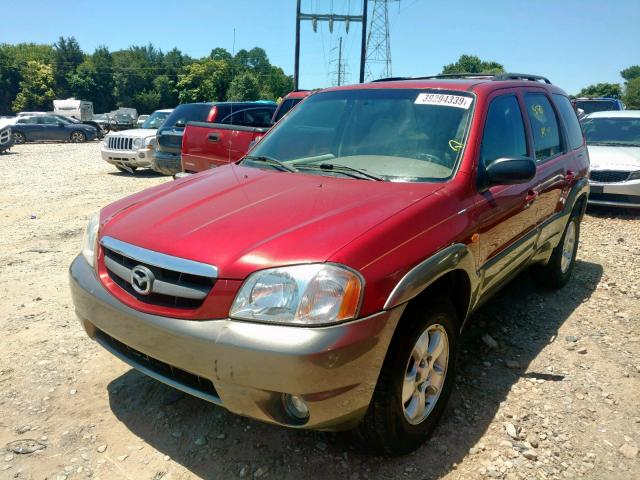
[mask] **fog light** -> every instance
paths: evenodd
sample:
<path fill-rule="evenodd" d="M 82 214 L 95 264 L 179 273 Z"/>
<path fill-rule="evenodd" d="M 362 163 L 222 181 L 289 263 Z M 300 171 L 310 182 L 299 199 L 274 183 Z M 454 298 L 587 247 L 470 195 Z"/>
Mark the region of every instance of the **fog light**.
<path fill-rule="evenodd" d="M 283 402 L 286 410 L 288 414 L 295 418 L 299 420 L 306 420 L 309 416 L 309 410 L 307 405 L 305 401 L 300 397 L 296 395 L 283 394 Z"/>
<path fill-rule="evenodd" d="M 140 151 L 138 155 L 139 157 L 140 158 L 145 158 L 145 153 L 141 152 Z"/>

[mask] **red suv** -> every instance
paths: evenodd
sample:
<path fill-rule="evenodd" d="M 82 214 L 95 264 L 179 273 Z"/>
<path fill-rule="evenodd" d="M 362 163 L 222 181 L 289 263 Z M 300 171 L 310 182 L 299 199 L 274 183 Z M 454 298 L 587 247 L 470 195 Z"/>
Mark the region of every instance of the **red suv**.
<path fill-rule="evenodd" d="M 551 288 L 560 288 L 569 280 L 574 266 L 581 221 L 587 201 L 589 163 L 582 132 L 567 94 L 540 76 L 510 74 L 398 79 L 327 89 L 309 97 L 281 121 L 240 161 L 146 190 L 105 207 L 90 220 L 81 253 L 69 268 L 75 308 L 88 335 L 122 360 L 154 378 L 241 415 L 289 427 L 334 430 L 357 429 L 363 441 L 379 452 L 402 453 L 419 447 L 440 418 L 452 388 L 459 335 L 471 313 L 518 272 L 530 266 L 536 279 Z"/>

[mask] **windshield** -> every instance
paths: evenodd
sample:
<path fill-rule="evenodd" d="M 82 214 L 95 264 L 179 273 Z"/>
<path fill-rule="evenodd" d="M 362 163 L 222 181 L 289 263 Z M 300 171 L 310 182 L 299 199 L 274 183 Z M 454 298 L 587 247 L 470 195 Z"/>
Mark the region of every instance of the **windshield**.
<path fill-rule="evenodd" d="M 588 144 L 592 145 L 605 144 L 640 146 L 640 118 L 596 118 L 590 119 L 588 118 L 583 121 L 583 127 Z"/>
<path fill-rule="evenodd" d="M 62 115 L 54 115 L 55 118 L 63 123 L 68 124 L 74 124 L 81 123 L 80 121 L 74 118 L 66 117 Z"/>
<path fill-rule="evenodd" d="M 171 127 L 184 128 L 187 122 L 192 121 L 199 121 L 203 122 L 206 121 L 213 106 L 212 104 L 204 103 L 197 103 L 193 104 L 182 104 L 175 108 L 168 117 L 162 126 L 166 129 Z"/>
<path fill-rule="evenodd" d="M 620 110 L 619 106 L 617 102 L 612 100 L 576 100 L 576 107 L 583 110 L 585 114 L 601 111 L 605 111 Z"/>
<path fill-rule="evenodd" d="M 304 172 L 326 175 L 348 175 L 356 169 L 384 180 L 405 182 L 442 181 L 452 176 L 464 146 L 468 128 L 473 97 L 465 92 L 449 92 L 438 90 L 395 89 L 364 89 L 327 92 L 314 95 L 294 109 L 251 151 L 251 158 L 264 157 L 274 159 Z M 253 166 L 274 165 L 250 160 L 246 162 Z"/>
<path fill-rule="evenodd" d="M 141 128 L 146 129 L 158 129 L 164 122 L 170 114 L 172 112 L 164 112 L 156 111 L 150 116 L 145 120 L 141 127 Z"/>

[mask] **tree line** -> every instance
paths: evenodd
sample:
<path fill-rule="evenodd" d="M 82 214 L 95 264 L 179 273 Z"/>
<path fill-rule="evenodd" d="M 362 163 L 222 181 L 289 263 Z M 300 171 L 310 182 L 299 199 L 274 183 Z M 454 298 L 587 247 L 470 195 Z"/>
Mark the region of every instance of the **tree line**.
<path fill-rule="evenodd" d="M 214 48 L 207 57 L 195 59 L 175 48 L 165 53 L 152 45 L 131 47 L 113 52 L 104 46 L 97 47 L 93 53 L 84 53 L 74 37 L 61 37 L 52 45 L 31 43 L 11 44 L 0 44 L 0 115 L 7 115 L 13 112 L 51 110 L 53 100 L 72 97 L 93 102 L 95 113 L 107 112 L 118 107 L 132 107 L 145 114 L 160 108 L 173 108 L 179 103 L 205 101 L 276 99 L 293 90 L 293 80 L 279 67 L 271 64 L 264 50 L 257 47 L 250 50 L 243 49 L 233 55 L 223 48 Z"/>
<path fill-rule="evenodd" d="M 627 109 L 640 109 L 640 65 L 634 65 L 625 69 L 620 72 L 621 77 L 625 80 L 624 84 L 614 83 L 599 83 L 587 86 L 580 90 L 575 97 L 607 97 L 621 99 Z M 457 62 L 443 66 L 442 74 L 465 73 L 505 73 L 504 66 L 497 62 L 493 61 L 485 61 L 476 56 L 464 54 L 460 57 Z"/>

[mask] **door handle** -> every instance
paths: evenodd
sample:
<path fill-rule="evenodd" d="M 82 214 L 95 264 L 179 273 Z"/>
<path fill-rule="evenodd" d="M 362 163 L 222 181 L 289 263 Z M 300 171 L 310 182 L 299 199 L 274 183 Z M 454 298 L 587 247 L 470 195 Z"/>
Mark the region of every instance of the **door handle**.
<path fill-rule="evenodd" d="M 526 208 L 530 207 L 537 198 L 538 198 L 539 194 L 538 192 L 532 189 L 530 189 L 527 193 L 526 197 L 525 198 L 525 208 Z"/>
<path fill-rule="evenodd" d="M 211 133 L 207 138 L 208 141 L 211 142 L 219 142 L 220 140 L 220 135 L 216 133 Z"/>

